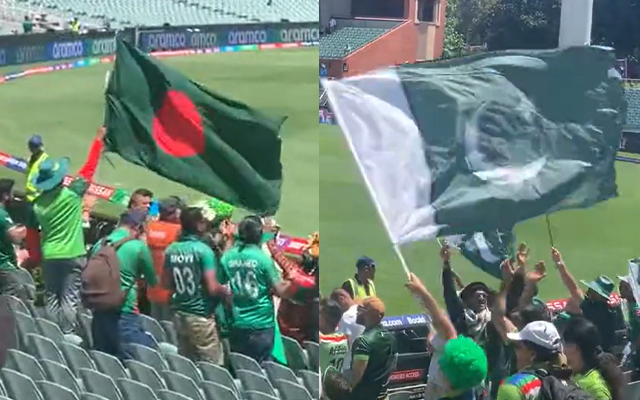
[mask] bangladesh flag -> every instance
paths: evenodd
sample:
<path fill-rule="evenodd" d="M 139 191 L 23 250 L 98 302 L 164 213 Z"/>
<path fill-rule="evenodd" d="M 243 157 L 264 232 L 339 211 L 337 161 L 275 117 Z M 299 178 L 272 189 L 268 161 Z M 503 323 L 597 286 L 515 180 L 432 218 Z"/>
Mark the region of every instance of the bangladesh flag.
<path fill-rule="evenodd" d="M 513 50 L 481 54 L 439 62 L 407 65 L 339 80 L 323 80 L 332 109 L 392 241 L 396 245 L 431 238 L 509 228 L 522 221 L 564 209 L 585 208 L 617 196 L 614 164 L 626 114 L 626 104 L 614 50 L 606 48 L 585 46 L 550 50 Z"/>
<path fill-rule="evenodd" d="M 455 235 L 447 237 L 447 242 L 452 246 L 458 248 L 461 254 L 474 265 L 495 278 L 502 279 L 501 264 L 504 260 L 513 256 L 515 248 L 515 237 L 511 231 L 499 230 L 492 230 L 494 231 L 480 232 L 471 234 L 459 235 Z"/>
<path fill-rule="evenodd" d="M 229 99 L 213 92 L 138 50 L 129 43 L 119 40 L 117 44 L 116 61 L 106 92 L 106 148 L 132 163 L 143 166 L 164 177 L 236 206 L 257 212 L 275 214 L 280 204 L 282 177 L 280 128 L 285 118 L 272 118 L 240 102 Z"/>

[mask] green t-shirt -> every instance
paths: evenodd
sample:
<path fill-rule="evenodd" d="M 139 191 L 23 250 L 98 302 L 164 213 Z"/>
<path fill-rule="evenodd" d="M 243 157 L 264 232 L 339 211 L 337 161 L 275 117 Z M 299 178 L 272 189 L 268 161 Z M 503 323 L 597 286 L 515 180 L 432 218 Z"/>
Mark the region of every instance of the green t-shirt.
<path fill-rule="evenodd" d="M 117 255 L 120 262 L 120 277 L 122 289 L 128 291 L 127 297 L 122 307 L 122 312 L 129 313 L 134 312 L 137 300 L 136 280 L 143 277 L 150 286 L 155 286 L 158 282 L 154 268 L 151 253 L 146 243 L 140 240 L 132 240 L 123 244 L 117 251 Z M 111 244 L 128 237 L 129 233 L 126 229 L 118 228 L 105 238 Z M 95 253 L 101 246 L 101 242 L 98 242 L 92 249 L 91 253 Z"/>
<path fill-rule="evenodd" d="M 213 314 L 217 303 L 209 294 L 204 279 L 205 271 L 216 271 L 216 259 L 213 250 L 199 237 L 192 235 L 186 235 L 170 245 L 165 252 L 164 270 L 171 276 L 171 285 L 173 293 L 171 304 L 174 310 L 194 315 L 206 317 Z"/>
<path fill-rule="evenodd" d="M 319 351 L 320 371 L 323 375 L 329 366 L 335 367 L 338 371 L 342 371 L 344 360 L 348 353 L 349 348 L 349 344 L 347 336 L 341 333 L 324 334 L 320 333 L 319 338 Z"/>
<path fill-rule="evenodd" d="M 29 20 L 25 20 L 22 24 L 24 33 L 31 33 L 33 30 L 33 26 L 34 26 L 33 22 Z"/>
<path fill-rule="evenodd" d="M 612 398 L 607 383 L 597 369 L 589 370 L 585 375 L 577 374 L 574 377 L 574 381 L 595 400 L 611 400 Z"/>
<path fill-rule="evenodd" d="M 244 247 L 237 245 L 226 252 L 222 257 L 218 277 L 221 283 L 230 285 L 233 296 L 233 316 L 230 322 L 233 327 L 240 329 L 264 329 L 273 328 L 275 323 L 275 313 L 271 290 L 280 279 L 276 270 L 272 259 L 266 255 L 260 247 L 255 245 L 248 245 Z"/>
<path fill-rule="evenodd" d="M 636 303 L 628 303 L 629 314 L 628 318 L 629 324 L 629 339 L 631 343 L 636 343 L 640 335 L 640 306 Z"/>
<path fill-rule="evenodd" d="M 37 220 L 41 228 L 41 244 L 43 259 L 63 259 L 80 257 L 86 255 L 83 229 L 82 206 L 82 199 L 88 187 L 88 182 L 81 178 L 77 178 L 67 187 L 63 187 L 50 191 L 44 192 L 34 200 L 33 209 Z"/>
<path fill-rule="evenodd" d="M 352 356 L 352 367 L 356 360 L 367 360 L 367 366 L 360 382 L 352 391 L 353 398 L 360 400 L 374 400 L 386 398 L 389 381 L 389 378 L 396 365 L 398 351 L 395 336 L 381 325 L 379 325 L 371 329 L 366 330 L 356 339 L 353 345 Z"/>
<path fill-rule="evenodd" d="M 15 269 L 17 264 L 14 246 L 7 232 L 14 226 L 14 222 L 2 204 L 0 204 L 0 270 Z"/>

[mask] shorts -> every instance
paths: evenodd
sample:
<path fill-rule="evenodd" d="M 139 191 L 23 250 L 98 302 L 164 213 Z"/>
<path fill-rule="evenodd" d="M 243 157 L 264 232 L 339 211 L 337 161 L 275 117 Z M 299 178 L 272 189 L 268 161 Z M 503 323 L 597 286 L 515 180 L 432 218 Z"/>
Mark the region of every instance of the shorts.
<path fill-rule="evenodd" d="M 215 319 L 213 316 L 209 317 L 204 317 L 177 311 L 174 316 L 174 323 L 177 334 L 179 354 L 194 360 L 210 362 L 217 365 L 223 365 L 224 361 L 224 354 L 223 349 Z"/>

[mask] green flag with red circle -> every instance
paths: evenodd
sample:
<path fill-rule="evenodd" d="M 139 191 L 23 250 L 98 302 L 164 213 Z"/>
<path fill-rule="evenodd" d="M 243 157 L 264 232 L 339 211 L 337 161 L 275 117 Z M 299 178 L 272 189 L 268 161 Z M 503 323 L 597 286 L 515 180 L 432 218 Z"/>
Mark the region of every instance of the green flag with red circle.
<path fill-rule="evenodd" d="M 137 49 L 129 43 L 118 40 L 115 63 L 106 91 L 105 117 L 107 132 L 105 138 L 106 150 L 116 153 L 129 162 L 145 167 L 164 177 L 226 202 L 252 211 L 271 214 L 276 212 L 280 204 L 282 177 L 280 129 L 286 117 L 273 118 L 243 103 L 221 96 Z"/>

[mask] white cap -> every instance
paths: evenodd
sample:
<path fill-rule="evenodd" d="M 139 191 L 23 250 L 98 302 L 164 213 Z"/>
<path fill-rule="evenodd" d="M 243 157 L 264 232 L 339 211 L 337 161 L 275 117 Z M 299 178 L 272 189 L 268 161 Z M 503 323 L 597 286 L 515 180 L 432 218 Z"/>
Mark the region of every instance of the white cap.
<path fill-rule="evenodd" d="M 544 321 L 535 321 L 528 324 L 519 332 L 506 334 L 509 340 L 518 342 L 525 341 L 530 342 L 549 350 L 560 352 L 563 350 L 561 338 L 559 333 L 556 328 L 552 323 Z"/>

